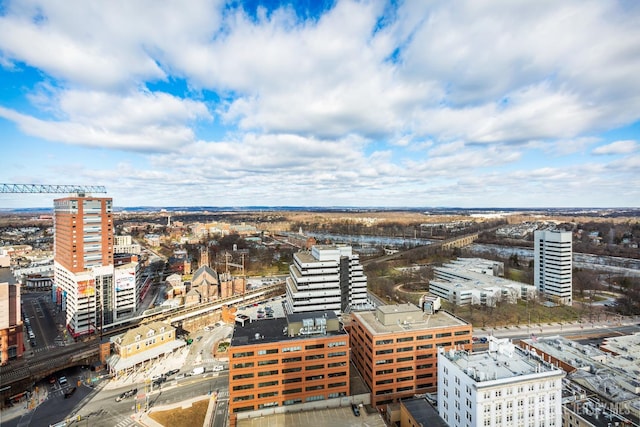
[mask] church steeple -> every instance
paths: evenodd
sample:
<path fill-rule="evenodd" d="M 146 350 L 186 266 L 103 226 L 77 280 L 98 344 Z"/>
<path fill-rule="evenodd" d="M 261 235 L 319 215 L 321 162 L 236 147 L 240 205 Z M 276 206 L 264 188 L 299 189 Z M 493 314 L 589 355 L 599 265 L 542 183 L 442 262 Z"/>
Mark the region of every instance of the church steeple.
<path fill-rule="evenodd" d="M 205 266 L 209 266 L 209 262 L 208 247 L 205 246 L 201 248 L 200 253 L 200 260 L 199 265 L 200 267 Z"/>

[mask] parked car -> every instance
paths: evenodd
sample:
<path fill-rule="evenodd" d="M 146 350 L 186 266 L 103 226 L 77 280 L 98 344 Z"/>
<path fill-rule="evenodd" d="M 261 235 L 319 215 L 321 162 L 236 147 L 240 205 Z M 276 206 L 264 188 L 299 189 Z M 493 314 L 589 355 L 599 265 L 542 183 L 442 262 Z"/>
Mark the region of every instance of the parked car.
<path fill-rule="evenodd" d="M 161 376 L 160 377 L 152 381 L 154 385 L 159 385 L 165 382 L 167 377 Z"/>
<path fill-rule="evenodd" d="M 126 398 L 128 398 L 136 395 L 138 390 L 136 389 L 138 388 L 135 388 L 124 392 L 117 397 L 115 398 L 116 402 L 118 402 Z"/>
<path fill-rule="evenodd" d="M 65 376 L 61 376 L 58 380 L 60 386 L 64 386 L 68 383 L 66 378 Z"/>
<path fill-rule="evenodd" d="M 353 412 L 355 416 L 360 416 L 360 410 L 358 406 L 359 405 L 353 404 L 351 406 Z"/>
<path fill-rule="evenodd" d="M 164 376 L 167 377 L 174 375 L 179 372 L 179 369 L 173 369 L 166 372 L 165 372 Z"/>
<path fill-rule="evenodd" d="M 219 372 L 224 370 L 224 369 L 223 365 L 218 365 L 213 368 L 214 373 L 215 372 Z"/>

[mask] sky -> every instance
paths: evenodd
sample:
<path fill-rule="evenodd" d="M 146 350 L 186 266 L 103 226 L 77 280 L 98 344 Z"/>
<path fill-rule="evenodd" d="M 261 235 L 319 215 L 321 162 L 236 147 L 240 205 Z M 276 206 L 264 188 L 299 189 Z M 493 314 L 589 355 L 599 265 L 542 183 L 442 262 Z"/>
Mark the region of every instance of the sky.
<path fill-rule="evenodd" d="M 557 207 L 639 207 L 640 199 L 640 2 L 588 0 L 318 1 L 124 0 L 0 1 L 0 183 L 104 185 L 117 207 L 146 206 Z M 0 194 L 0 208 L 49 207 L 60 194 Z"/>

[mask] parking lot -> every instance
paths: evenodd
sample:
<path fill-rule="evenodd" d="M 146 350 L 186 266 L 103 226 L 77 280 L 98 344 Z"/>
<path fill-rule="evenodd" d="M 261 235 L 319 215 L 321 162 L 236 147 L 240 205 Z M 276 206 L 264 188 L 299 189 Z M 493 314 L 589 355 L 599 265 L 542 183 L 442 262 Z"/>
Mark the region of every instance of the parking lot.
<path fill-rule="evenodd" d="M 317 427 L 358 427 L 362 426 L 377 427 L 384 427 L 385 423 L 381 415 L 377 412 L 370 414 L 363 408 L 360 409 L 360 416 L 355 416 L 350 407 L 343 407 L 339 408 L 329 408 L 327 409 L 277 414 L 247 419 L 238 419 L 237 427 L 265 427 L 294 426 Z"/>
<path fill-rule="evenodd" d="M 249 316 L 252 320 L 285 317 L 285 312 L 282 304 L 283 298 L 279 296 L 265 301 L 262 301 L 248 305 L 238 307 L 238 314 L 243 314 Z"/>

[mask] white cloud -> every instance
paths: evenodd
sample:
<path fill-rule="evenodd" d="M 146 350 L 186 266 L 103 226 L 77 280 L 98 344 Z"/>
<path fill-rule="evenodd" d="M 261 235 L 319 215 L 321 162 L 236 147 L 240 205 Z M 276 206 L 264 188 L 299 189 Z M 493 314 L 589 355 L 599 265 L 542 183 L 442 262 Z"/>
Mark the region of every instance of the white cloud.
<path fill-rule="evenodd" d="M 7 2 L 0 17 L 0 63 L 6 75 L 19 75 L 24 64 L 42 73 L 41 81 L 18 82 L 32 106 L 0 100 L 0 116 L 17 124 L 22 133 L 50 141 L 149 153 L 150 169 L 127 173 L 121 164 L 103 175 L 126 187 L 123 177 L 167 190 L 155 181 L 171 177 L 175 183 L 216 188 L 235 200 L 257 202 L 265 192 L 275 205 L 283 197 L 291 204 L 332 204 L 333 199 L 348 204 L 380 200 L 398 205 L 430 204 L 432 195 L 464 202 L 485 200 L 473 195 L 485 187 L 489 202 L 494 198 L 527 204 L 526 193 L 544 201 L 548 192 L 569 192 L 586 199 L 585 182 L 600 189 L 615 187 L 614 182 L 637 182 L 636 140 L 618 141 L 592 149 L 591 154 L 626 154 L 625 163 L 606 163 L 607 157 L 590 156 L 591 164 L 576 166 L 585 152 L 604 139 L 602 133 L 640 120 L 640 43 L 640 8 L 632 3 L 569 0 L 561 3 L 541 1 L 498 3 L 480 0 L 399 2 L 339 0 L 321 16 L 310 19 L 295 14 L 295 2 L 255 17 L 244 12 L 241 4 L 207 0 L 155 2 L 48 2 L 30 0 Z M 524 186 L 526 195 L 511 196 Z"/>
<path fill-rule="evenodd" d="M 187 124 L 198 119 L 210 119 L 211 117 L 205 105 L 199 102 L 180 99 L 165 93 L 134 92 L 126 96 L 120 96 L 102 92 L 71 91 L 57 91 L 52 98 L 40 97 L 39 103 L 51 102 L 46 108 L 55 112 L 59 120 L 44 120 L 9 109 L 0 106 L 0 117 L 13 121 L 27 134 L 48 140 L 80 145 L 105 147 L 124 150 L 147 151 L 161 151 L 173 149 L 194 140 L 194 132 Z"/>
<path fill-rule="evenodd" d="M 601 155 L 618 154 L 629 154 L 634 152 L 638 150 L 640 146 L 635 140 L 620 140 L 598 147 L 593 150 L 593 154 Z"/>

